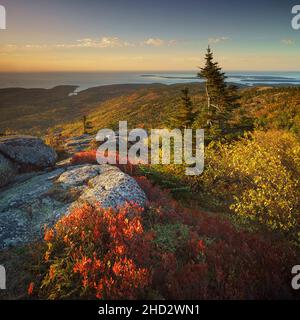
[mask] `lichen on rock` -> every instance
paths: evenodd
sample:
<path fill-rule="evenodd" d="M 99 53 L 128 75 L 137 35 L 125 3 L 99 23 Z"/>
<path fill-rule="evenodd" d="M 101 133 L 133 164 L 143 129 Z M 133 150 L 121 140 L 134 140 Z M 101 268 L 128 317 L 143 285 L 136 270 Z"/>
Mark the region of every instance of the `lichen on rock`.
<path fill-rule="evenodd" d="M 14 136 L 9 136 L 0 138 L 0 153 L 13 162 L 21 167 L 24 166 L 30 166 L 38 168 L 45 168 L 50 167 L 54 165 L 57 159 L 57 155 L 54 149 L 47 145 L 40 139 L 36 137 L 28 136 L 16 135 Z"/>
<path fill-rule="evenodd" d="M 42 238 L 44 228 L 51 226 L 62 216 L 69 213 L 72 208 L 79 206 L 86 202 L 98 203 L 104 207 L 115 207 L 124 205 L 127 202 L 133 202 L 143 206 L 146 200 L 146 196 L 134 179 L 121 171 L 116 167 L 108 165 L 92 165 L 88 164 L 55 169 L 49 172 L 40 172 L 33 176 L 29 175 L 27 181 L 23 179 L 12 184 L 0 191 L 0 248 L 4 248 L 11 245 L 22 245 Z"/>

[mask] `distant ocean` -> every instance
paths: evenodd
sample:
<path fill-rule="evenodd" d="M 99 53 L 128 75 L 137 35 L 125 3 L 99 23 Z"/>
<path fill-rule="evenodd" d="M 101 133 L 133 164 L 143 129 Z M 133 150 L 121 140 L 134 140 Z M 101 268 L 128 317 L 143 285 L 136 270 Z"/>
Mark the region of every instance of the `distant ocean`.
<path fill-rule="evenodd" d="M 109 72 L 53 72 L 49 73 L 0 73 L 0 88 L 18 87 L 27 88 L 51 88 L 60 85 L 71 85 L 78 86 L 78 91 L 93 87 L 105 85 L 118 84 L 146 83 L 144 84 L 157 83 L 168 84 L 194 82 L 202 82 L 196 76 L 196 72 Z M 251 86 L 259 84 L 264 85 L 272 84 L 273 85 L 300 85 L 300 72 L 227 72 L 227 81 L 230 82 Z"/>

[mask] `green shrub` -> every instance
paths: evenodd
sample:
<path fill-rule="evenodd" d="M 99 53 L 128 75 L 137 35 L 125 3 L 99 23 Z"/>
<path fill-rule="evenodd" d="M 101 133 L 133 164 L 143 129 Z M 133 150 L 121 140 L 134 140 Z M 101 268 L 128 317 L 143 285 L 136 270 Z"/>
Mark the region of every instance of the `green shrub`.
<path fill-rule="evenodd" d="M 182 224 L 158 224 L 154 226 L 154 230 L 156 235 L 156 237 L 154 241 L 157 246 L 164 251 L 175 252 L 177 248 L 181 245 L 186 242 L 189 236 L 189 230 L 187 226 Z"/>

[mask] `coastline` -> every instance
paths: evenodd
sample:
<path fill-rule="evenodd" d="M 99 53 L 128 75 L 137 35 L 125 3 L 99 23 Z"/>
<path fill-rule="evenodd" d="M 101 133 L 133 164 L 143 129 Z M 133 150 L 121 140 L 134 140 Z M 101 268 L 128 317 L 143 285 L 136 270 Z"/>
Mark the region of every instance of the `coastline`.
<path fill-rule="evenodd" d="M 87 89 L 111 85 L 122 85 L 126 84 L 130 85 L 143 84 L 159 84 L 166 85 L 179 84 L 202 83 L 203 81 L 197 77 L 197 70 L 194 72 L 138 72 L 56 72 L 10 73 L 0 72 L 0 89 L 15 88 L 20 88 L 31 89 L 35 88 L 42 89 L 52 89 L 58 86 L 71 86 L 78 87 L 73 91 L 78 93 Z M 227 82 L 247 87 L 260 86 L 289 86 L 300 85 L 300 72 L 245 72 L 226 72 Z"/>

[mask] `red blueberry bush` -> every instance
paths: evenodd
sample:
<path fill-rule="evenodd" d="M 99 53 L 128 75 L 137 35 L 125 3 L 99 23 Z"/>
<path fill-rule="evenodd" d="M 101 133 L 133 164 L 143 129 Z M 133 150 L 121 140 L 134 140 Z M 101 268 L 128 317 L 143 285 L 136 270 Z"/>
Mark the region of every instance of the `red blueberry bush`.
<path fill-rule="evenodd" d="M 136 247 L 139 237 L 143 232 L 140 216 L 142 209 L 134 205 L 128 205 L 117 211 L 111 209 L 105 210 L 96 205 L 93 207 L 86 204 L 61 219 L 54 228 L 46 231 L 45 238 L 47 245 L 47 250 L 44 257 L 48 270 L 42 284 L 43 294 L 50 299 L 80 297 L 106 299 L 112 299 L 125 298 L 132 299 L 140 297 L 140 290 L 150 283 L 150 274 L 148 269 L 138 266 L 131 256 L 132 247 Z"/>
<path fill-rule="evenodd" d="M 39 294 L 43 297 L 53 299 L 76 298 L 121 299 L 254 299 L 293 298 L 293 293 L 290 287 L 290 270 L 297 262 L 298 251 L 290 244 L 279 238 L 275 239 L 271 233 L 261 234 L 237 229 L 229 220 L 221 216 L 184 208 L 171 198 L 170 194 L 154 186 L 145 177 L 136 177 L 137 181 L 147 194 L 149 202 L 145 211 L 132 203 L 116 210 L 102 208 L 85 204 L 60 220 L 53 229 L 46 230 L 45 239 L 47 247 L 44 256 L 46 271 Z"/>
<path fill-rule="evenodd" d="M 95 150 L 91 150 L 89 151 L 85 151 L 79 152 L 73 155 L 71 162 L 73 165 L 90 163 L 88 164 L 97 164 L 97 151 Z M 121 164 L 120 162 L 121 158 L 118 152 L 116 152 L 115 155 L 111 155 L 111 157 L 115 157 L 116 162 L 116 166 L 117 166 L 124 172 L 131 175 L 135 175 L 137 170 L 137 166 L 130 163 L 130 162 L 127 158 L 126 160 L 127 164 Z M 121 162 L 125 162 L 126 161 L 121 161 Z"/>

